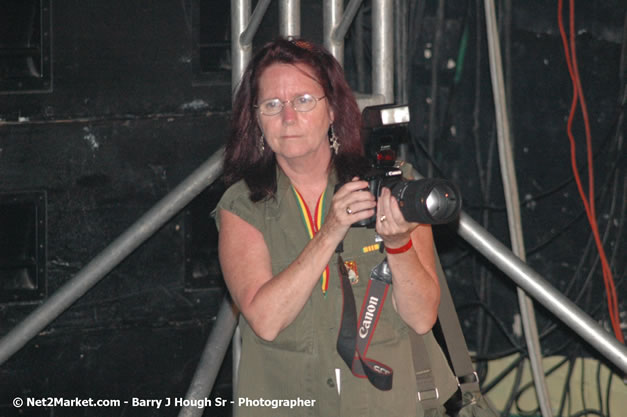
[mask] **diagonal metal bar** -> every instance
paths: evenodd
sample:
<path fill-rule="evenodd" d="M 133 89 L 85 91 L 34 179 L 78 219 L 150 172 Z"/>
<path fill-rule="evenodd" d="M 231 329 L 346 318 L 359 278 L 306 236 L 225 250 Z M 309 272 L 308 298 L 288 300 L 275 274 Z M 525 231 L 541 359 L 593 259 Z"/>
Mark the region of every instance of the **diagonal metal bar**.
<path fill-rule="evenodd" d="M 71 279 L 60 288 L 43 304 L 36 309 L 0 340 L 0 365 L 2 364 L 97 283 L 102 278 L 152 235 L 218 177 L 222 170 L 224 148 L 221 148 L 182 182 L 162 199 L 108 246 Z"/>
<path fill-rule="evenodd" d="M 239 38 L 239 42 L 241 47 L 249 47 L 252 43 L 254 37 L 261 23 L 269 5 L 271 2 L 271 0 L 260 0 L 255 7 L 254 11 L 246 28 L 241 34 Z"/>
<path fill-rule="evenodd" d="M 347 6 L 342 17 L 340 22 L 333 32 L 330 39 L 334 42 L 343 42 L 346 35 L 363 0 L 351 0 Z"/>
<path fill-rule="evenodd" d="M 527 264 L 517 257 L 503 244 L 469 216 L 462 212 L 457 233 L 472 246 L 482 254 L 493 264 L 506 274 L 521 288 L 555 315 L 563 322 L 627 375 L 627 347 L 622 344 L 562 293 L 552 286 Z"/>
<path fill-rule="evenodd" d="M 220 368 L 220 364 L 223 362 L 236 325 L 238 313 L 227 294 L 224 299 L 220 307 L 216 320 L 206 344 L 197 367 L 193 378 L 186 395 L 186 399 L 190 405 L 182 407 L 177 417 L 201 417 L 203 414 L 203 408 L 195 405 L 198 401 L 209 397 Z"/>

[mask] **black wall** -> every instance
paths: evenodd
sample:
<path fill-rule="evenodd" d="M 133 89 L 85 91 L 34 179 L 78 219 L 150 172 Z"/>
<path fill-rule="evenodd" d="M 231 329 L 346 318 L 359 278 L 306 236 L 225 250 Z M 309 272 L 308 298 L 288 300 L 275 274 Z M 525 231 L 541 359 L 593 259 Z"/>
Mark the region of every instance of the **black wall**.
<path fill-rule="evenodd" d="M 0 307 L 0 335 L 4 335 L 59 288 L 224 143 L 228 128 L 231 89 L 228 63 L 221 69 L 198 72 L 200 15 L 226 28 L 220 42 L 228 42 L 228 2 L 65 1 L 50 4 L 51 83 L 46 92 L 17 92 L 0 94 L 0 203 L 7 207 L 24 196 L 45 197 L 45 213 L 38 212 L 46 231 L 37 235 L 45 254 L 27 258 L 41 266 L 37 291 L 14 291 L 7 283 Z M 183 397 L 225 291 L 216 257 L 216 233 L 210 214 L 222 190 L 218 183 L 210 188 L 0 368 L 0 416 L 177 415 L 178 408 L 65 409 L 58 407 L 15 409 L 10 403 L 15 396 L 117 399 Z M 591 234 L 571 174 L 566 126 L 572 95 L 553 2 L 529 1 L 514 5 L 510 23 L 500 21 L 510 40 L 503 43 L 510 104 L 525 240 L 530 265 L 599 321 L 607 323 L 602 277 L 593 249 L 586 249 Z M 429 112 L 437 112 L 433 158 L 439 168 L 433 175 L 454 179 L 462 189 L 465 210 L 505 244 L 509 243 L 498 160 L 483 11 L 478 2 L 447 2 L 441 63 L 438 68 L 438 108 L 430 108 L 432 63 L 425 52 L 432 49 L 438 23 L 434 1 L 426 6 L 410 57 L 411 159 L 426 174 L 428 159 L 420 149 L 429 141 Z M 624 162 L 622 115 L 624 110 L 624 2 L 616 1 L 577 4 L 577 53 L 592 126 L 600 227 L 612 259 L 623 315 L 626 310 L 624 278 Z M 470 347 L 487 358 L 516 350 L 504 334 L 515 338 L 517 303 L 513 284 L 456 236 L 450 227 L 437 227 L 436 239 Z M 577 354 L 596 355 L 562 326 L 542 338 L 546 353 L 565 353 L 564 341 L 577 343 Z M 303 4 L 303 35 L 320 41 L 321 5 L 314 2 Z M 260 31 L 262 41 L 276 35 L 277 6 L 274 1 Z M 213 395 L 230 396 L 230 361 L 227 357 Z M 350 82 L 356 86 L 352 32 L 347 43 L 346 68 Z M 583 127 L 579 113 L 575 123 L 579 166 L 584 167 Z M 544 332 L 556 319 L 539 307 L 540 325 Z M 0 235 L 20 235 L 20 228 L 5 220 Z M 204 415 L 228 414 L 214 408 Z M 24 232 L 23 242 L 33 242 L 32 236 Z M 10 272 L 2 272 L 5 280 L 14 279 Z M 461 45 L 467 27 L 465 50 Z"/>
<path fill-rule="evenodd" d="M 100 2 L 64 1 L 51 4 L 53 88 L 50 92 L 0 95 L 0 186 L 5 204 L 20 193 L 45 192 L 47 227 L 40 241 L 47 246 L 47 292 L 49 297 L 212 154 L 224 143 L 230 110 L 230 73 L 193 74 L 193 9 L 199 6 L 190 2 Z M 114 399 L 184 397 L 224 292 L 215 251 L 215 229 L 209 214 L 217 197 L 213 188 L 182 212 L 0 368 L 0 416 L 27 415 L 176 415 L 178 408 L 87 408 L 69 409 L 58 407 L 15 409 L 11 406 L 12 397 L 110 398 Z M 22 303 L 19 298 L 0 305 L 0 332 L 4 335 L 46 298 Z M 230 396 L 230 358 L 215 387 L 217 395 Z"/>

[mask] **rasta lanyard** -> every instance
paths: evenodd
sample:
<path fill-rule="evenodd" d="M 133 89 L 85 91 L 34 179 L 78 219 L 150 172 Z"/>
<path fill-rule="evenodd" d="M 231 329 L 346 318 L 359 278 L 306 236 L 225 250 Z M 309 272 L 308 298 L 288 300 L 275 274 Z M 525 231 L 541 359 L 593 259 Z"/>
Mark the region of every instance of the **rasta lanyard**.
<path fill-rule="evenodd" d="M 355 300 L 348 276 L 348 272 L 342 257 L 338 253 L 338 265 L 340 272 L 343 299 L 342 318 L 338 335 L 337 350 L 339 354 L 355 376 L 368 379 L 372 385 L 381 390 L 386 391 L 392 389 L 393 370 L 389 367 L 379 362 L 366 357 L 367 352 L 383 307 L 391 279 L 391 275 L 386 259 L 372 270 L 359 316 L 359 322 L 357 320 Z"/>
<path fill-rule="evenodd" d="M 313 218 L 307 205 L 298 190 L 292 185 L 292 189 L 294 193 L 299 206 L 302 217 L 310 239 L 313 239 L 314 235 L 318 232 L 322 224 L 324 217 L 324 207 L 326 190 L 321 194 L 316 205 L 316 206 Z M 321 276 L 321 288 L 324 296 L 326 297 L 326 293 L 328 289 L 329 281 L 329 266 L 327 265 Z"/>

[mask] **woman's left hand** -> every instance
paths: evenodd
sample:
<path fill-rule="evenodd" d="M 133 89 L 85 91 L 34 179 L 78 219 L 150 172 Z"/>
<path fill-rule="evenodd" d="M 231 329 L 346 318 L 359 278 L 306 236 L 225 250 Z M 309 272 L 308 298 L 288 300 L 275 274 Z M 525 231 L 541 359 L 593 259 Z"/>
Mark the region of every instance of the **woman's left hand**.
<path fill-rule="evenodd" d="M 433 241 L 429 224 L 419 228 L 419 223 L 406 221 L 400 209 L 399 204 L 388 188 L 383 188 L 377 202 L 376 221 L 375 230 L 383 240 L 384 246 L 388 249 L 402 249 L 387 257 L 393 280 L 392 290 L 394 307 L 405 322 L 415 331 L 420 334 L 424 334 L 431 329 L 437 318 L 439 299 L 439 287 L 433 251 Z M 411 239 L 413 246 L 408 250 L 403 250 Z"/>
<path fill-rule="evenodd" d="M 375 230 L 382 237 L 385 246 L 394 248 L 404 246 L 409 240 L 412 232 L 420 223 L 407 222 L 404 217 L 401 211 L 397 200 L 391 193 L 390 188 L 383 187 L 377 203 L 376 220 Z"/>

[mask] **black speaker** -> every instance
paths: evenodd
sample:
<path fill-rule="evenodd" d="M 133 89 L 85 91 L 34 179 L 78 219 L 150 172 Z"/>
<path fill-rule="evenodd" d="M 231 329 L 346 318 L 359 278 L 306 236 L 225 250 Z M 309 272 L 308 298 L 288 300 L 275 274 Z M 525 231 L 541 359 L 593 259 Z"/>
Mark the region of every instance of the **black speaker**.
<path fill-rule="evenodd" d="M 46 254 L 46 195 L 44 191 L 31 191 L 12 193 L 0 193 L 0 302 L 27 302 L 41 300 L 46 296 L 47 283 Z"/>
<path fill-rule="evenodd" d="M 0 93 L 25 92 L 47 92 L 52 90 L 51 65 L 51 23 L 50 0 L 22 0 L 20 1 L 0 2 Z"/>

